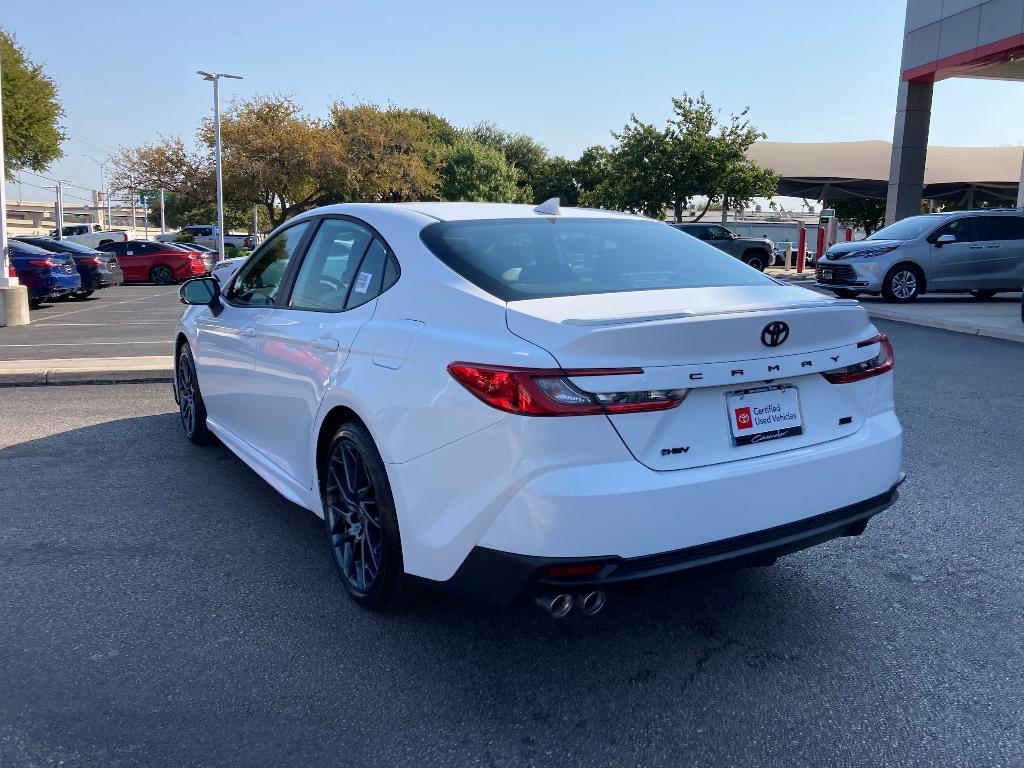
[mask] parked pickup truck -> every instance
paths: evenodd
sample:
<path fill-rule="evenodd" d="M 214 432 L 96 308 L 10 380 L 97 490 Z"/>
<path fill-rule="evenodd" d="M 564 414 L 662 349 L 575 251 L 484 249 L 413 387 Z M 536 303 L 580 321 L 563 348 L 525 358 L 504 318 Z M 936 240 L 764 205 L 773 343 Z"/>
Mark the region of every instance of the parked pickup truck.
<path fill-rule="evenodd" d="M 155 240 L 161 242 L 173 242 L 182 234 L 192 235 L 193 242 L 213 248 L 217 248 L 217 236 L 218 228 L 214 225 L 195 225 L 185 227 L 179 232 L 156 235 Z M 251 249 L 254 244 L 250 235 L 238 235 L 224 233 L 225 248 L 232 247 L 243 249 Z"/>
<path fill-rule="evenodd" d="M 733 256 L 761 272 L 774 261 L 774 244 L 766 238 L 747 238 L 741 237 L 722 226 L 714 224 L 703 224 L 695 223 L 675 223 L 671 226 L 706 242 Z"/>
<path fill-rule="evenodd" d="M 129 235 L 126 231 L 104 230 L 101 225 L 94 223 L 67 225 L 66 223 L 61 229 L 61 238 L 66 239 L 94 249 L 103 244 L 114 242 L 124 242 L 129 239 Z M 50 231 L 50 237 L 57 237 L 57 230 Z"/>

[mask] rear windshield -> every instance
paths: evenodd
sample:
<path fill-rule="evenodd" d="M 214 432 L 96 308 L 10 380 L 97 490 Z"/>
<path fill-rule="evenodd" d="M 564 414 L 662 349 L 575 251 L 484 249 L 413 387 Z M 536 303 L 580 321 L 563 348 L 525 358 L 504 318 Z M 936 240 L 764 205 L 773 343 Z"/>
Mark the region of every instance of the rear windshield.
<path fill-rule="evenodd" d="M 922 215 L 909 217 L 876 231 L 865 239 L 872 240 L 898 240 L 902 241 L 911 240 L 930 232 L 944 222 L 946 218 L 929 215 Z"/>
<path fill-rule="evenodd" d="M 773 285 L 774 281 L 726 254 L 664 224 L 642 220 L 610 219 L 537 218 L 441 222 L 424 228 L 420 238 L 441 261 L 463 277 L 503 301 L 576 295 L 695 287 Z"/>

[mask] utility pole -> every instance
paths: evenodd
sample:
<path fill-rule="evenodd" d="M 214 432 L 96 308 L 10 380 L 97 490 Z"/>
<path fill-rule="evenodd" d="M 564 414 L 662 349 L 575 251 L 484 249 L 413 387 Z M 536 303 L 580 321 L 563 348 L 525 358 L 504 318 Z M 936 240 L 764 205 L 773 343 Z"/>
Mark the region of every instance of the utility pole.
<path fill-rule="evenodd" d="M 63 225 L 63 212 L 62 189 L 63 180 L 57 179 L 55 189 L 55 206 L 54 217 L 56 221 L 56 239 L 61 240 L 63 239 L 62 229 Z"/>
<path fill-rule="evenodd" d="M 217 249 L 222 258 L 225 254 L 224 230 L 222 164 L 221 163 L 221 138 L 219 104 L 219 82 L 220 78 L 237 79 L 243 79 L 239 76 L 220 73 L 211 73 L 203 71 L 196 72 L 206 80 L 213 82 L 214 110 L 215 165 L 216 179 L 217 217 Z"/>
<path fill-rule="evenodd" d="M 29 324 L 29 310 L 27 289 L 19 283 L 17 276 L 11 270 L 7 236 L 6 189 L 2 179 L 0 179 L 0 326 L 13 326 Z M 0 94 L 0 171 L 5 170 L 5 164 L 3 146 L 2 94 Z"/>
<path fill-rule="evenodd" d="M 254 204 L 253 209 L 253 246 L 255 247 L 259 232 L 258 229 L 258 206 Z"/>
<path fill-rule="evenodd" d="M 130 233 L 131 233 L 130 237 L 135 240 L 136 216 L 136 190 L 129 190 L 131 215 Z"/>
<path fill-rule="evenodd" d="M 166 234 L 165 217 L 165 192 L 162 187 L 160 190 L 160 226 L 161 234 Z"/>

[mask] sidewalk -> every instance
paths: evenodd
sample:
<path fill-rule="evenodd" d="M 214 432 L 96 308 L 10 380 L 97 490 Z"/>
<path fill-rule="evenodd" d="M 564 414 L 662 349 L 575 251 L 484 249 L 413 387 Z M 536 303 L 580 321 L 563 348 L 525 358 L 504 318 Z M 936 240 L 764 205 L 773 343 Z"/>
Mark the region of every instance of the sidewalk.
<path fill-rule="evenodd" d="M 949 331 L 982 336 L 1024 343 L 1024 325 L 1021 321 L 1020 293 L 1004 293 L 990 300 L 979 300 L 964 294 L 940 295 L 925 295 L 910 304 L 887 303 L 874 296 L 862 296 L 858 299 L 873 318 L 902 322 Z M 800 275 L 777 268 L 771 268 L 766 272 L 775 278 L 811 289 L 815 283 L 813 270 Z"/>

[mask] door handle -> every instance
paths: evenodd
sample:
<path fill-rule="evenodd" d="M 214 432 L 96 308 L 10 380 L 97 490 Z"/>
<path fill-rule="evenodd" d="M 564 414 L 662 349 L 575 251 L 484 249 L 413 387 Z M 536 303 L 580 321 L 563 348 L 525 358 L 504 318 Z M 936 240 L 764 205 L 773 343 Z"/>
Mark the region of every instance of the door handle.
<path fill-rule="evenodd" d="M 256 336 L 256 332 L 255 328 L 251 327 L 245 327 L 240 330 L 240 335 L 244 337 L 251 338 Z"/>
<path fill-rule="evenodd" d="M 313 340 L 312 344 L 315 348 L 326 351 L 338 351 L 340 347 L 340 343 L 337 339 L 326 337 L 320 337 Z"/>
<path fill-rule="evenodd" d="M 998 243 L 992 243 L 987 245 L 987 248 L 1000 248 L 1000 244 Z"/>
<path fill-rule="evenodd" d="M 968 247 L 971 249 L 982 249 L 984 245 L 978 244 L 973 244 Z"/>

